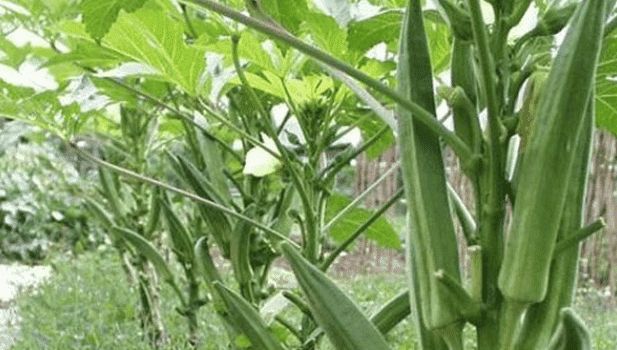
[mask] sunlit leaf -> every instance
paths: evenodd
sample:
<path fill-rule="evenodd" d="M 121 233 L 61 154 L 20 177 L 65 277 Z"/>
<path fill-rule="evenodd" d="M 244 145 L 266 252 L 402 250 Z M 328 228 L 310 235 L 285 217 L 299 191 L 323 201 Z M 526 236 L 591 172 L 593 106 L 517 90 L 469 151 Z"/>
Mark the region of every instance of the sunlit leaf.
<path fill-rule="evenodd" d="M 348 54 L 347 42 L 346 38 L 347 34 L 346 33 L 333 18 L 326 15 L 315 13 L 306 14 L 306 20 L 302 25 L 302 31 L 310 35 L 312 41 L 319 47 L 333 55 L 340 58 L 346 59 Z"/>
<path fill-rule="evenodd" d="M 260 66 L 261 68 L 275 72 L 277 72 L 267 52 L 262 47 L 260 42 L 249 32 L 242 32 L 238 45 L 238 56 Z M 204 34 L 194 43 L 195 47 L 202 48 L 207 51 L 222 54 L 228 58 L 232 58 L 232 46 L 231 39 L 227 38 L 223 40 L 214 43 L 210 43 L 210 38 L 209 34 Z"/>
<path fill-rule="evenodd" d="M 96 0 L 83 0 L 80 6 L 80 9 L 82 13 L 82 21 L 85 25 L 87 31 L 95 40 L 99 40 L 106 35 L 110 28 L 116 20 L 120 11 L 132 12 L 140 8 L 147 0 L 110 0 L 106 1 Z"/>
<path fill-rule="evenodd" d="M 189 94 L 197 94 L 200 87 L 200 79 L 205 63 L 203 50 L 185 44 L 183 37 L 183 26 L 157 11 L 142 9 L 131 14 L 122 13 L 118 17 L 117 21 L 106 36 L 101 40 L 101 45 L 107 49 L 113 51 L 125 60 L 147 64 L 159 71 L 161 78 L 176 84 Z M 86 41 L 84 28 L 74 23 L 66 23 L 62 26 L 63 32 Z"/>

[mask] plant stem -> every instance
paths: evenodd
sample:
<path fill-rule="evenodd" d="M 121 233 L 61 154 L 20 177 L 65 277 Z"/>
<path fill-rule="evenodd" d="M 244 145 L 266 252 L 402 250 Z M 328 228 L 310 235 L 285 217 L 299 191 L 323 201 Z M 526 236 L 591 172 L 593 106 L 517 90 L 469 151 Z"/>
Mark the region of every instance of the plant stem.
<path fill-rule="evenodd" d="M 468 0 L 472 22 L 472 27 L 474 35 L 474 41 L 479 54 L 481 82 L 482 88 L 487 100 L 488 117 L 491 136 L 491 141 L 493 141 L 493 135 L 499 131 L 498 116 L 498 108 L 497 97 L 495 93 L 495 67 L 491 55 L 486 24 L 484 23 L 480 6 L 479 0 Z"/>
<path fill-rule="evenodd" d="M 400 161 L 398 161 L 389 168 L 385 173 L 359 195 L 350 203 L 344 208 L 322 228 L 322 231 L 326 231 L 343 217 L 347 212 L 353 208 L 367 196 L 371 192 L 385 180 L 390 176 L 392 172 L 398 170 L 400 165 Z"/>
<path fill-rule="evenodd" d="M 280 239 L 288 242 L 297 249 L 301 248 L 297 244 L 282 234 L 261 223 L 236 212 L 233 210 L 214 202 L 201 197 L 195 194 L 167 184 L 146 176 L 136 173 L 93 156 L 86 152 L 81 150 L 75 144 L 71 143 L 70 145 L 74 150 L 85 158 L 92 161 L 97 164 L 110 169 L 125 176 L 130 177 L 149 184 L 160 187 L 169 191 L 179 194 L 197 202 L 201 203 L 248 222 L 255 226 Z"/>
<path fill-rule="evenodd" d="M 479 233 L 482 250 L 483 267 L 482 276 L 482 296 L 489 313 L 498 312 L 502 297 L 497 289 L 497 281 L 503 249 L 503 220 L 505 212 L 505 196 L 503 186 L 503 152 L 500 141 L 501 130 L 502 126 L 499 120 L 499 110 L 496 92 L 495 75 L 495 68 L 489 46 L 487 28 L 483 20 L 479 0 L 468 0 L 472 22 L 475 44 L 479 54 L 481 85 L 487 103 L 489 131 L 488 156 L 484 165 L 488 167 L 481 176 L 478 193 L 480 193 L 478 208 L 479 212 L 478 219 L 480 223 Z M 497 337 L 500 331 L 498 322 L 488 321 L 478 327 L 478 349 L 495 349 L 498 341 Z"/>
<path fill-rule="evenodd" d="M 262 116 L 267 131 L 274 142 L 281 156 L 281 160 L 289 173 L 292 181 L 302 201 L 305 217 L 307 235 L 306 240 L 305 254 L 307 259 L 311 262 L 316 262 L 318 257 L 318 243 L 317 230 L 315 224 L 315 214 L 305 188 L 286 150 L 281 143 L 277 133 L 272 124 L 271 118 L 269 116 L 263 105 L 247 80 L 240 63 L 237 50 L 239 42 L 239 37 L 235 35 L 232 38 L 232 57 L 237 74 L 243 84 L 248 90 L 250 96 L 253 102 L 257 107 L 259 112 Z"/>
<path fill-rule="evenodd" d="M 403 96 L 374 79 L 365 73 L 351 66 L 321 50 L 300 40 L 292 35 L 269 23 L 253 18 L 244 15 L 239 12 L 210 0 L 179 0 L 182 2 L 193 4 L 211 10 L 263 33 L 289 45 L 306 54 L 316 60 L 324 63 L 345 73 L 388 97 L 412 113 L 414 117 L 424 124 L 433 132 L 444 140 L 464 162 L 472 158 L 472 153 L 468 146 L 454 133 L 450 131 L 444 126 L 429 112 L 417 104 L 404 98 Z"/>
<path fill-rule="evenodd" d="M 531 5 L 532 0 L 524 0 L 517 4 L 520 6 L 517 6 L 515 11 L 506 21 L 508 27 L 511 28 L 515 26 L 519 23 L 529 7 L 530 3 Z"/>
<path fill-rule="evenodd" d="M 376 142 L 381 136 L 387 132 L 389 128 L 388 126 L 385 126 L 380 130 L 359 148 L 352 153 L 344 159 L 340 161 L 335 162 L 324 169 L 317 178 L 322 178 L 327 171 L 327 175 L 324 181 L 327 184 L 334 180 L 334 176 L 345 166 L 353 159 L 363 152 Z"/>
<path fill-rule="evenodd" d="M 174 107 L 144 92 L 116 79 L 110 78 L 106 78 L 107 80 L 112 82 L 149 101 L 159 106 L 168 110 L 173 113 L 179 118 L 193 125 L 204 133 L 208 137 L 210 137 L 226 149 L 230 154 L 241 162 L 244 160 L 227 144 L 215 136 L 208 130 L 198 123 L 185 113 Z M 265 147 L 259 140 L 253 139 L 249 140 L 257 146 Z M 224 119 L 223 117 L 217 116 L 217 120 Z M 215 114 L 213 111 L 209 114 Z M 237 132 L 242 132 L 241 130 Z"/>
<path fill-rule="evenodd" d="M 404 190 L 400 189 L 397 193 L 376 212 L 364 223 L 353 232 L 335 251 L 331 253 L 328 257 L 323 263 L 321 267 L 321 271 L 326 271 L 328 268 L 340 254 L 342 252 L 358 237 L 365 231 L 374 222 L 381 217 L 383 213 L 387 210 L 397 201 L 404 195 Z"/>
<path fill-rule="evenodd" d="M 605 226 L 605 222 L 603 218 L 600 218 L 589 225 L 578 230 L 568 235 L 568 238 L 557 242 L 554 250 L 553 255 L 556 256 L 568 249 L 577 246 L 579 242 L 590 236 L 594 233 L 604 228 Z"/>
<path fill-rule="evenodd" d="M 277 159 L 280 159 L 280 155 L 275 151 L 266 146 L 261 142 L 257 139 L 235 125 L 223 117 L 217 114 L 203 103 L 200 103 L 201 107 L 213 117 L 230 128 L 236 132 L 241 136 L 254 145 L 261 148 Z"/>
<path fill-rule="evenodd" d="M 192 39 L 196 39 L 198 35 L 188 17 L 187 9 L 185 4 L 180 4 L 180 7 L 189 32 Z"/>

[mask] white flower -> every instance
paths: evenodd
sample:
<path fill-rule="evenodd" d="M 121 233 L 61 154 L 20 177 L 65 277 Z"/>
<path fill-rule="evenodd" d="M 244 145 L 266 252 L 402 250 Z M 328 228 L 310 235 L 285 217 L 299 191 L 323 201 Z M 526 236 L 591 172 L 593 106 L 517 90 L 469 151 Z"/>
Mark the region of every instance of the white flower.
<path fill-rule="evenodd" d="M 247 152 L 246 157 L 245 165 L 243 170 L 243 174 L 248 175 L 252 175 L 258 177 L 262 177 L 272 173 L 277 170 L 281 163 L 276 157 L 262 148 L 257 146 L 252 148 Z M 262 133 L 262 138 L 264 141 L 264 146 L 272 151 L 279 156 L 279 153 L 273 140 Z"/>

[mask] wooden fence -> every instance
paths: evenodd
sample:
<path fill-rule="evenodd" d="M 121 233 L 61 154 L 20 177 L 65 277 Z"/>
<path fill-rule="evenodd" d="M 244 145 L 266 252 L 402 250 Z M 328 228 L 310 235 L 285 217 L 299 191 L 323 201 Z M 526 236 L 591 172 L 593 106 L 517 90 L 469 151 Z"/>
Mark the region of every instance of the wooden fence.
<path fill-rule="evenodd" d="M 613 135 L 604 131 L 597 131 L 591 163 L 589 183 L 587 193 L 587 204 L 584 212 L 585 224 L 590 223 L 602 216 L 606 222 L 606 228 L 584 241 L 581 247 L 581 259 L 579 280 L 582 285 L 591 285 L 603 291 L 610 302 L 617 305 L 617 186 L 617 141 Z M 398 150 L 393 147 L 376 159 L 370 161 L 364 156 L 358 158 L 355 166 L 356 170 L 355 195 L 359 195 L 392 166 L 398 158 Z M 362 253 L 367 255 L 367 261 L 372 261 L 374 271 L 390 270 L 401 264 L 402 252 L 394 252 L 377 247 L 374 243 L 361 239 L 360 248 Z M 473 213 L 474 198 L 472 186 L 459 169 L 457 158 L 450 151 L 446 151 L 445 156 L 449 180 Z M 365 198 L 364 205 L 368 207 L 375 207 L 387 201 L 402 185 L 399 172 L 394 172 Z M 468 262 L 464 241 L 460 227 L 456 221 L 459 238 L 462 269 L 466 270 Z M 405 220 L 401 218 L 403 212 L 400 207 L 393 207 L 387 214 L 392 218 L 399 218 L 394 221 L 401 223 Z"/>

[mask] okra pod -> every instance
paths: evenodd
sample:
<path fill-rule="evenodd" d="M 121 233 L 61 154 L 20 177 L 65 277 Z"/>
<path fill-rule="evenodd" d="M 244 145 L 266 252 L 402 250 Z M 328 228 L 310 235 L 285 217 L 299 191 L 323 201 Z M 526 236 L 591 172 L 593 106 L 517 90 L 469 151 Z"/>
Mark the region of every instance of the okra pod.
<path fill-rule="evenodd" d="M 514 209 L 512 229 L 507 238 L 504 255 L 498 279 L 499 288 L 509 304 L 518 304 L 523 307 L 543 300 L 547 291 L 551 263 L 567 192 L 574 168 L 574 150 L 583 131 L 583 118 L 595 77 L 596 67 L 601 47 L 605 7 L 605 0 L 589 0 L 582 2 L 573 17 L 571 25 L 555 59 L 547 79 L 545 90 L 540 99 L 534 125 L 521 167 L 520 181 L 517 191 L 517 198 Z"/>
<path fill-rule="evenodd" d="M 527 311 L 519 340 L 521 349 L 543 349 L 547 348 L 551 336 L 556 330 L 559 320 L 559 312 L 562 308 L 571 306 L 576 285 L 579 256 L 578 244 L 554 257 L 550 271 L 550 276 L 547 294 L 544 300 L 540 303 L 532 305 Z M 567 188 L 566 204 L 564 208 L 558 235 L 558 241 L 563 241 L 583 226 L 583 212 L 588 174 L 588 168 L 592 147 L 593 132 L 595 123 L 594 113 L 595 109 L 593 93 L 589 99 L 588 106 L 585 116 L 582 133 L 575 152 L 574 172 Z"/>
<path fill-rule="evenodd" d="M 398 141 L 401 152 L 401 162 L 409 216 L 407 244 L 407 253 L 411 275 L 411 288 L 417 287 L 413 294 L 420 302 L 420 311 L 425 327 L 429 330 L 449 328 L 449 339 L 443 339 L 449 343 L 460 343 L 460 329 L 462 325 L 462 318 L 449 295 L 441 289 L 433 274 L 438 270 L 442 269 L 455 279 L 460 282 L 457 244 L 453 221 L 451 215 L 440 141 L 426 126 L 416 121 L 406 109 L 398 108 Z M 411 0 L 408 4 L 401 32 L 397 73 L 398 79 L 398 90 L 402 95 L 431 112 L 435 112 L 432 71 L 426 34 L 425 33 L 420 0 Z"/>
<path fill-rule="evenodd" d="M 370 350 L 390 349 L 382 335 L 372 322 L 366 317 L 354 302 L 350 299 L 320 270 L 306 260 L 293 248 L 285 242 L 280 245 L 283 252 L 289 262 L 299 284 L 307 298 L 310 309 L 315 319 L 324 330 L 336 349 L 343 350 Z"/>

